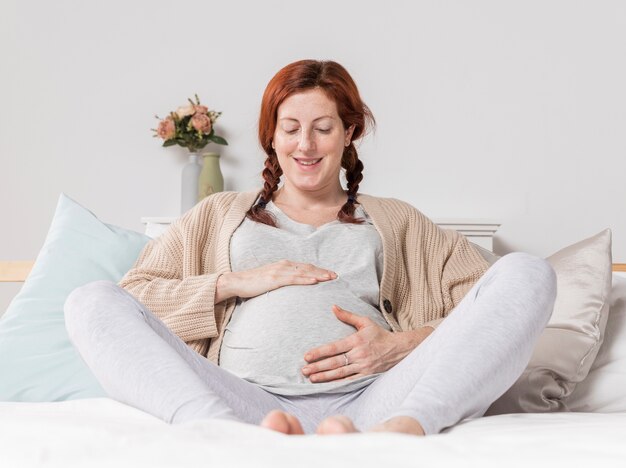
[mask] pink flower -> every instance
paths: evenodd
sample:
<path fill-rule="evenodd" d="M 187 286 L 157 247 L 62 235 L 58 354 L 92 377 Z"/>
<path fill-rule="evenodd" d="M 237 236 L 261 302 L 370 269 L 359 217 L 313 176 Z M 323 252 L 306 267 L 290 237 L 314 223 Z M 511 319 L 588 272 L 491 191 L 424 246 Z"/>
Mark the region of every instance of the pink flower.
<path fill-rule="evenodd" d="M 190 123 L 196 130 L 205 134 L 210 134 L 212 127 L 212 123 L 209 117 L 205 114 L 201 114 L 197 113 L 191 118 Z"/>
<path fill-rule="evenodd" d="M 158 136 L 164 140 L 168 140 L 174 138 L 176 133 L 175 123 L 169 115 L 168 117 L 163 120 L 159 122 L 157 132 Z"/>
<path fill-rule="evenodd" d="M 202 105 L 194 105 L 194 110 L 196 114 L 206 114 L 208 113 L 208 109 L 206 106 Z"/>

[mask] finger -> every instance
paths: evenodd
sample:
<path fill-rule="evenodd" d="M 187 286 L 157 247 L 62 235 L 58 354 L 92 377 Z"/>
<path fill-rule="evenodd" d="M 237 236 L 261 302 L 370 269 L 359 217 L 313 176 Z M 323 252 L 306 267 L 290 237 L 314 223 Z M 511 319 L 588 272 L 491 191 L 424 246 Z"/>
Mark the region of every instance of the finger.
<path fill-rule="evenodd" d="M 309 285 L 327 281 L 334 279 L 327 275 L 317 275 L 305 274 L 293 273 L 287 275 L 283 277 L 280 283 L 277 287 L 292 285 Z"/>
<path fill-rule="evenodd" d="M 294 264 L 296 265 L 285 268 L 282 272 L 289 280 L 295 280 L 295 278 L 313 278 L 319 281 L 329 281 L 337 278 L 337 274 L 328 270 L 323 270 L 308 264 Z"/>
<path fill-rule="evenodd" d="M 306 376 L 325 371 L 347 366 L 346 362 L 350 363 L 347 359 L 347 352 L 315 362 L 315 363 L 305 365 L 302 369 L 303 374 Z"/>
<path fill-rule="evenodd" d="M 294 275 L 284 278 L 283 281 L 277 286 L 279 287 L 281 286 L 296 285 L 317 284 L 325 279 L 319 279 L 315 277 Z"/>
<path fill-rule="evenodd" d="M 346 339 L 342 339 L 342 340 L 327 344 L 311 350 L 306 352 L 304 358 L 309 363 L 317 361 L 321 359 L 335 356 L 349 351 L 351 348 L 349 341 Z"/>
<path fill-rule="evenodd" d="M 294 269 L 300 272 L 313 275 L 317 277 L 319 276 L 326 277 L 336 278 L 338 276 L 336 272 L 327 269 L 321 268 L 309 263 L 296 263 Z"/>
<path fill-rule="evenodd" d="M 338 319 L 353 326 L 358 330 L 370 324 L 368 318 L 359 315 L 348 311 L 336 305 L 333 305 L 332 309 Z"/>
<path fill-rule="evenodd" d="M 334 277 L 328 273 L 326 274 L 319 274 L 301 267 L 305 264 L 292 264 L 285 262 L 278 262 L 273 274 L 268 277 L 269 282 L 274 286 L 272 289 L 290 285 L 308 285 L 315 284 L 322 281 L 326 281 L 334 279 Z"/>
<path fill-rule="evenodd" d="M 348 378 L 355 374 L 356 370 L 354 366 L 348 365 L 326 371 L 313 374 L 309 376 L 309 380 L 314 383 L 334 381 L 337 380 L 343 380 Z"/>

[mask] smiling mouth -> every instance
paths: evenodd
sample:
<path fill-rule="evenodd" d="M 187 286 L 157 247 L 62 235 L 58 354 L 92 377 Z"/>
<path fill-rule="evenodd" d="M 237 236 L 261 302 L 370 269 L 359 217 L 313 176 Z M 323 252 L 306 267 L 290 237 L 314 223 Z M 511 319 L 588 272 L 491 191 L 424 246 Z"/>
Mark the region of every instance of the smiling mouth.
<path fill-rule="evenodd" d="M 309 167 L 317 165 L 323 158 L 315 159 L 311 160 L 307 160 L 294 158 L 296 162 L 302 166 Z"/>

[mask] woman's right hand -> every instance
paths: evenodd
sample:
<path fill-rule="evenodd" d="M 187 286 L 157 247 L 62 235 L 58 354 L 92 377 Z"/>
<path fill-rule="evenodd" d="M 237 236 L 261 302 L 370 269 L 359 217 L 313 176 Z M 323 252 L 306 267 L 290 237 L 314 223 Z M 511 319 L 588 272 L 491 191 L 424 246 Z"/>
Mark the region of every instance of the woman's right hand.
<path fill-rule="evenodd" d="M 281 287 L 291 285 L 310 285 L 325 281 L 333 280 L 338 277 L 335 272 L 306 263 L 295 262 L 287 260 L 282 260 L 253 269 L 236 272 L 231 272 L 220 275 L 216 285 L 215 304 L 232 297 L 251 298 Z"/>

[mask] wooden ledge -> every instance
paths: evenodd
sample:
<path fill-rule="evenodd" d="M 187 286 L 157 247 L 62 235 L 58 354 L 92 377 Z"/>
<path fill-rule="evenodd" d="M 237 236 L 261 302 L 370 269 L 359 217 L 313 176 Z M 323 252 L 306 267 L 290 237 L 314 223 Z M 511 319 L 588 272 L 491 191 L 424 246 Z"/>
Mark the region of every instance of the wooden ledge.
<path fill-rule="evenodd" d="M 33 261 L 0 261 L 0 282 L 24 282 L 32 269 L 35 262 Z M 626 263 L 615 263 L 613 266 L 613 271 L 620 272 L 626 272 Z"/>
<path fill-rule="evenodd" d="M 28 276 L 34 264 L 34 261 L 0 261 L 0 282 L 23 282 Z"/>

